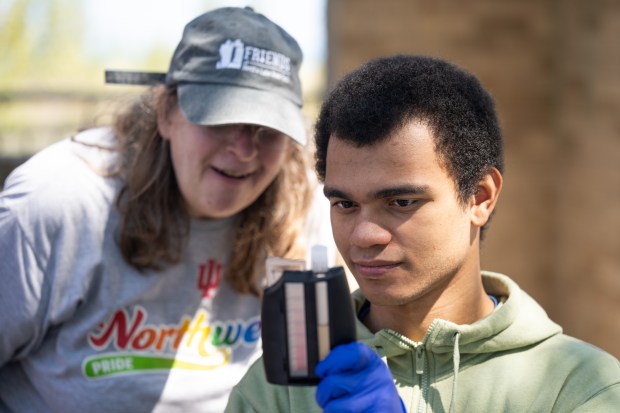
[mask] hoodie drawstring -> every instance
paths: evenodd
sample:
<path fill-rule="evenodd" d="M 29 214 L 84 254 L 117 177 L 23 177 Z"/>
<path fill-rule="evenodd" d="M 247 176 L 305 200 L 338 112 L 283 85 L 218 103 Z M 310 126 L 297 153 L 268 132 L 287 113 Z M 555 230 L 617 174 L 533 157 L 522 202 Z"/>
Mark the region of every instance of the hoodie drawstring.
<path fill-rule="evenodd" d="M 453 366 L 454 374 L 453 372 L 452 394 L 450 404 L 449 413 L 455 413 L 458 382 L 458 374 L 460 367 L 460 355 L 459 346 L 460 332 L 456 332 L 454 338 L 453 361 Z"/>

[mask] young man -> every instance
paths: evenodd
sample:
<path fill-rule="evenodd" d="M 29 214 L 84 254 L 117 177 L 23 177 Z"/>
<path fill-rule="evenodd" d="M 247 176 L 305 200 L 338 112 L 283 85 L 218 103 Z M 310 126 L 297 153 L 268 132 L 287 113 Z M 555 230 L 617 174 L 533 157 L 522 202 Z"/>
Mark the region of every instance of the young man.
<path fill-rule="evenodd" d="M 442 60 L 416 56 L 398 56 L 373 60 L 344 78 L 323 105 L 316 128 L 317 170 L 331 205 L 331 222 L 336 245 L 361 288 L 353 294 L 359 342 L 336 347 L 315 369 L 322 380 L 316 388 L 276 386 L 265 383 L 262 362 L 255 364 L 231 395 L 227 411 L 304 412 L 405 412 L 609 412 L 620 407 L 620 363 L 612 356 L 588 344 L 562 334 L 561 327 L 550 320 L 540 306 L 505 275 L 480 270 L 480 239 L 497 203 L 502 187 L 502 139 L 493 101 L 474 76 Z"/>

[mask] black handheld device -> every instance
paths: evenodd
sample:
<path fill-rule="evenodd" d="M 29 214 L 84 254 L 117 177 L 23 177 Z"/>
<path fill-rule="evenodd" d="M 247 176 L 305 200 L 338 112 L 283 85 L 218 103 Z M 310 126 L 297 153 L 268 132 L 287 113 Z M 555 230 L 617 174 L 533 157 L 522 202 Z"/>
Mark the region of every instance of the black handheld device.
<path fill-rule="evenodd" d="M 314 372 L 316 364 L 326 356 L 333 347 L 351 342 L 356 340 L 355 319 L 350 292 L 343 267 L 324 268 L 318 269 L 316 267 L 309 271 L 293 270 L 284 270 L 281 277 L 273 284 L 264 289 L 261 317 L 261 330 L 263 350 L 263 360 L 267 380 L 272 384 L 291 385 L 315 385 L 320 381 Z"/>

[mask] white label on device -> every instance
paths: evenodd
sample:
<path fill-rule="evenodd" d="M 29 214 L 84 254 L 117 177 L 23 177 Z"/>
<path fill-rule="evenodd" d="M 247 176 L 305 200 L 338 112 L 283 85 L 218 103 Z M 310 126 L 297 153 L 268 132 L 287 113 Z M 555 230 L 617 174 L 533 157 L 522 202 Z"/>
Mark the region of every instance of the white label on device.
<path fill-rule="evenodd" d="M 290 377 L 302 377 L 308 375 L 308 352 L 306 340 L 306 323 L 304 287 L 304 283 L 295 283 L 287 282 L 285 287 L 286 322 L 287 328 L 288 348 L 289 370 Z"/>

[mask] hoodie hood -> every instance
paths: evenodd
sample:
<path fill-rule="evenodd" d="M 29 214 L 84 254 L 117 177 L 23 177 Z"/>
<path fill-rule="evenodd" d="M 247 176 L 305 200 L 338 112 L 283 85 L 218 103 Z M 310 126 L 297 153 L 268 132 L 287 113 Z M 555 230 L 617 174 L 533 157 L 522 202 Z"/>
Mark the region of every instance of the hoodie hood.
<path fill-rule="evenodd" d="M 513 281 L 505 275 L 489 272 L 482 272 L 483 284 L 487 293 L 501 298 L 501 304 L 488 316 L 471 324 L 459 325 L 446 320 L 436 319 L 432 323 L 421 342 L 416 342 L 392 330 L 387 329 L 381 330 L 374 334 L 357 319 L 358 339 L 373 347 L 380 356 L 386 358 L 396 368 L 392 370 L 394 376 L 406 383 L 410 383 L 414 380 L 408 372 L 399 378 L 399 372 L 407 372 L 413 362 L 418 373 L 424 370 L 425 359 L 430 356 L 434 359 L 435 373 L 438 378 L 458 375 L 459 371 L 482 362 L 500 353 L 514 351 L 537 344 L 563 332 L 561 327 L 549 319 L 545 311 Z M 357 313 L 366 301 L 361 290 L 357 290 L 352 296 Z M 417 357 L 419 361 L 411 361 Z"/>
<path fill-rule="evenodd" d="M 551 337 L 562 333 L 561 327 L 549 319 L 545 311 L 527 294 L 506 276 L 496 273 L 482 272 L 483 285 L 487 293 L 501 298 L 501 303 L 491 314 L 471 324 L 461 325 L 442 319 L 434 319 L 421 342 L 415 342 L 393 330 L 385 329 L 373 334 L 357 319 L 358 339 L 371 346 L 382 358 L 386 358 L 391 371 L 398 385 L 406 387 L 415 386 L 416 381 L 428 376 L 429 360 L 433 360 L 433 375 L 438 381 L 452 377 L 448 412 L 455 412 L 459 379 L 459 372 L 481 363 L 499 354 L 535 345 Z M 366 301 L 360 289 L 352 295 L 357 314 Z M 423 400 L 427 400 L 429 389 L 428 379 L 422 379 L 420 386 Z M 415 365 L 415 375 L 411 371 L 411 365 Z"/>
<path fill-rule="evenodd" d="M 488 316 L 471 324 L 459 325 L 446 320 L 436 319 L 429 328 L 422 342 L 427 350 L 437 354 L 454 352 L 455 334 L 459 333 L 459 348 L 461 354 L 471 354 L 492 353 L 512 350 L 538 343 L 552 336 L 562 333 L 562 327 L 550 320 L 544 309 L 539 305 L 513 281 L 503 274 L 482 271 L 484 289 L 488 293 L 501 298 L 502 303 Z M 369 344 L 381 344 L 376 341 L 394 344 L 400 348 L 402 342 L 414 345 L 420 345 L 391 330 L 382 330 L 374 335 L 357 319 L 359 338 Z M 356 312 L 358 312 L 366 300 L 361 291 L 357 290 L 353 295 Z"/>
<path fill-rule="evenodd" d="M 466 325 L 459 325 L 443 320 L 436 320 L 435 325 L 430 327 L 424 340 L 429 350 L 437 353 L 452 352 L 453 344 L 452 338 L 455 332 L 460 333 L 460 354 L 479 353 L 493 353 L 501 351 L 508 351 L 536 344 L 553 336 L 562 333 L 562 327 L 550 320 L 544 309 L 531 297 L 506 276 L 496 273 L 482 272 L 483 282 L 486 292 L 498 297 L 502 297 L 503 303 L 488 316 L 472 324 Z"/>

